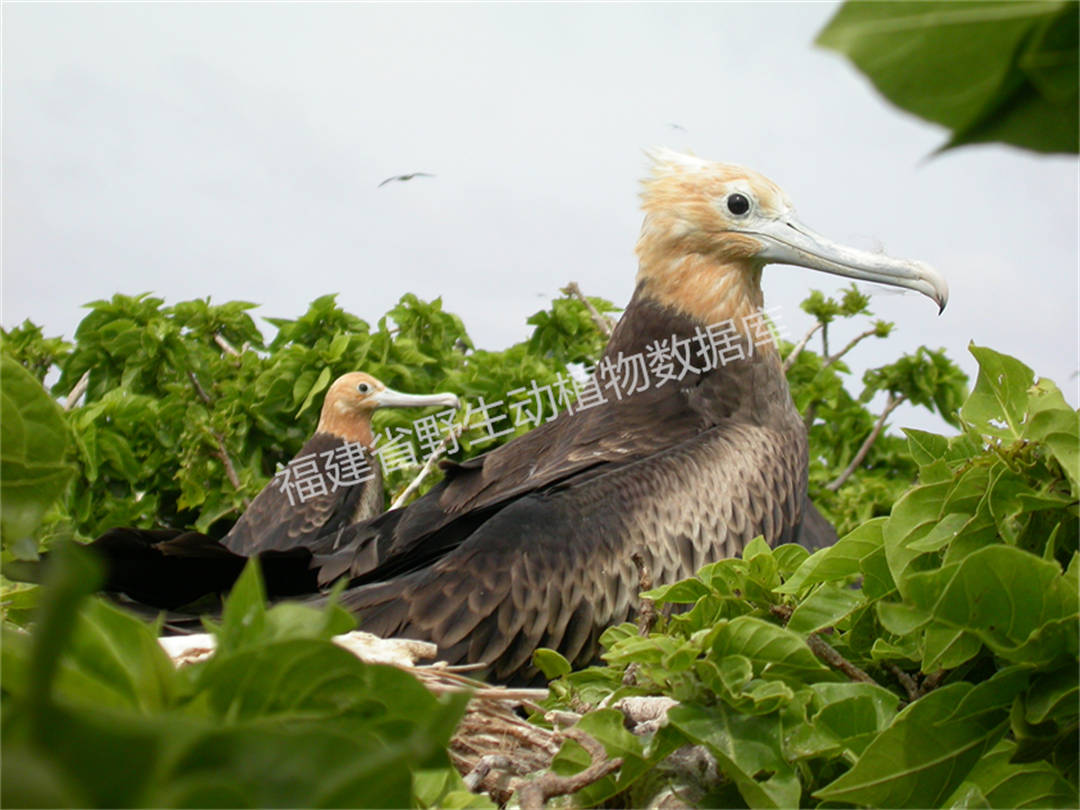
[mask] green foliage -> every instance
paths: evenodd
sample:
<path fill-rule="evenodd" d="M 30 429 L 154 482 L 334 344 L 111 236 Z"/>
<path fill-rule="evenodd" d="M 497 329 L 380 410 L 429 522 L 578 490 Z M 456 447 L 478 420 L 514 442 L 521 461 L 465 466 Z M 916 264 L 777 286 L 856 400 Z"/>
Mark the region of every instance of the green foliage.
<path fill-rule="evenodd" d="M 868 406 L 877 393 L 888 394 L 887 408 L 907 401 L 941 415 L 949 424 L 957 425 L 957 410 L 966 393 L 966 376 L 943 352 L 922 347 L 894 362 L 865 372 L 861 394 L 854 396 L 845 383 L 851 371 L 842 359 L 864 340 L 888 338 L 894 325 L 876 319 L 835 353 L 829 352 L 828 335 L 846 323 L 872 315 L 869 298 L 852 284 L 836 300 L 814 290 L 800 306 L 816 318 L 822 337 L 822 353 L 802 350 L 787 371 L 793 398 L 808 427 L 810 450 L 809 491 L 812 500 L 842 534 L 875 517 L 885 516 L 918 473 L 903 438 L 882 433 L 876 437 L 854 475 L 835 491 L 826 486 L 839 477 L 874 430 L 877 419 Z"/>
<path fill-rule="evenodd" d="M 818 36 L 817 43 L 846 55 L 874 84 L 883 95 L 898 106 L 953 131 L 944 149 L 975 143 L 1002 142 L 1041 152 L 1077 152 L 1080 145 L 1078 110 L 1078 3 L 1073 0 L 1006 2 L 987 0 L 960 3 L 938 0 L 934 2 L 846 2 Z"/>
<path fill-rule="evenodd" d="M 910 454 L 919 468 L 919 482 L 901 497 L 890 515 L 867 522 L 829 548 L 810 554 L 795 545 L 771 549 L 759 538 L 738 558 L 708 564 L 694 578 L 647 592 L 656 605 L 682 608 L 644 635 L 631 623 L 611 628 L 601 638 L 606 665 L 573 672 L 552 651 L 539 652 L 536 661 L 553 680 L 548 708 L 583 710 L 630 696 L 665 695 L 679 701 L 660 730 L 638 737 L 596 722 L 589 729 L 613 757 L 631 753 L 642 763 L 578 794 L 596 803 L 619 793 L 623 802 L 644 807 L 658 788 L 650 776 L 672 750 L 686 744 L 703 745 L 716 760 L 719 779 L 680 786 L 692 802 L 743 802 L 752 807 L 816 806 L 819 801 L 877 807 L 955 807 L 971 801 L 987 807 L 1076 806 L 1078 711 L 1078 498 L 1076 452 L 1080 444 L 1078 417 L 1053 386 L 1010 357 L 972 346 L 981 370 L 974 390 L 959 412 L 963 434 L 951 438 L 909 430 Z M 857 682 L 844 673 L 864 671 Z"/>
<path fill-rule="evenodd" d="M 0 327 L 0 343 L 5 353 L 14 358 L 42 383 L 49 369 L 64 359 L 71 349 L 71 344 L 57 337 L 44 338 L 42 328 L 27 320 L 19 326 L 9 331 Z"/>
<path fill-rule="evenodd" d="M 96 598 L 87 598 L 95 583 L 91 562 L 71 546 L 59 548 L 32 636 L 8 629 L 3 635 L 3 805 L 8 806 L 184 807 L 189 806 L 407 807 L 434 804 L 463 787 L 444 750 L 464 708 L 465 695 L 436 698 L 409 674 L 391 666 L 367 665 L 328 639 L 354 624 L 348 614 L 332 605 L 324 612 L 293 604 L 266 609 L 256 567 L 249 567 L 227 601 L 214 657 L 177 670 L 157 643 L 155 629 Z"/>
<path fill-rule="evenodd" d="M 70 431 L 57 404 L 46 393 L 38 380 L 8 355 L 3 353 L 0 358 L 0 473 L 0 525 L 4 546 L 25 557 L 33 557 L 36 552 L 35 533 L 47 509 L 63 491 L 74 471 L 65 458 L 70 440 Z"/>
<path fill-rule="evenodd" d="M 372 328 L 368 323 L 340 309 L 333 296 L 318 297 L 297 320 L 269 319 L 278 332 L 269 344 L 252 319 L 246 301 L 215 305 L 201 299 L 167 306 L 158 297 L 119 295 L 91 303 L 70 347 L 28 323 L 5 335 L 2 352 L 43 379 L 51 362 L 57 362 L 60 376 L 51 393 L 67 396 L 85 376 L 85 402 L 64 415 L 72 430 L 77 477 L 62 505 L 46 520 L 45 538 L 72 536 L 89 539 L 116 525 L 190 527 L 221 536 L 280 466 L 288 462 L 314 430 L 323 396 L 333 379 L 348 371 L 365 370 L 392 387 L 413 392 L 451 391 L 490 408 L 491 431 L 478 427 L 467 431 L 450 457 L 460 459 L 492 448 L 527 429 L 519 425 L 506 395 L 528 396 L 534 381 L 541 387 L 570 379 L 567 364 L 597 358 L 604 342 L 580 301 L 562 297 L 529 320 L 537 326 L 530 340 L 498 352 L 476 350 L 459 317 L 443 311 L 439 300 L 424 302 L 409 293 Z M 423 411 L 377 411 L 374 428 L 384 436 L 411 429 Z M 390 493 L 402 490 L 417 472 L 418 464 L 392 470 L 385 480 Z M 236 474 L 236 487 L 222 459 L 227 456 Z M 432 447 L 414 447 L 419 462 Z M 613 310 L 608 302 L 592 300 L 601 311 Z M 539 418 L 551 418 L 554 410 L 549 406 Z"/>

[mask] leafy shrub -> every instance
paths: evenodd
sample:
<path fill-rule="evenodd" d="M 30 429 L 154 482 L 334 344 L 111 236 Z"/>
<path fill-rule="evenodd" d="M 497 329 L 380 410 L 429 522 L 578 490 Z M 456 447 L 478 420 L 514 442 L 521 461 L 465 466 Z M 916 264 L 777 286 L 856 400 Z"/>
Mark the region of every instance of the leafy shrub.
<path fill-rule="evenodd" d="M 646 805 L 658 788 L 653 773 L 673 750 L 686 744 L 703 745 L 716 760 L 719 778 L 698 786 L 692 800 L 709 806 L 794 807 L 826 802 L 878 807 L 1065 807 L 1077 804 L 1078 666 L 1078 511 L 1080 447 L 1077 413 L 1066 404 L 1057 388 L 1014 359 L 983 348 L 971 347 L 981 369 L 975 388 L 959 412 L 963 433 L 952 438 L 908 430 L 909 451 L 919 466 L 919 482 L 902 496 L 889 516 L 870 520 L 829 548 L 810 554 L 794 544 L 771 549 L 759 538 L 738 558 L 708 564 L 696 577 L 646 593 L 658 605 L 684 607 L 644 636 L 631 623 L 608 629 L 601 640 L 607 665 L 570 673 L 568 664 L 552 651 L 539 652 L 536 661 L 554 680 L 549 707 L 580 711 L 633 695 L 665 695 L 680 701 L 660 731 L 643 739 L 626 732 L 620 712 L 609 709 L 587 712 L 580 724 L 630 765 L 584 791 L 581 798 L 595 804 L 619 793 L 634 806 Z M 559 756 L 570 771 L 588 762 L 569 745 Z"/>

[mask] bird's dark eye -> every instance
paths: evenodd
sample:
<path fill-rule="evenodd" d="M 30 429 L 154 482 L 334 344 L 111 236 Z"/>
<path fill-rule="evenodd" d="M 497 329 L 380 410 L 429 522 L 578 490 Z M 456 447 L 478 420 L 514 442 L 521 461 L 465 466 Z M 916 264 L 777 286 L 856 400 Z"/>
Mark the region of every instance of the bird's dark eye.
<path fill-rule="evenodd" d="M 359 383 L 357 386 L 357 391 L 363 394 L 369 393 L 370 388 L 367 383 Z"/>
<path fill-rule="evenodd" d="M 750 208 L 750 201 L 746 196 L 740 193 L 733 193 L 727 197 L 727 207 L 732 214 L 739 216 L 746 214 Z"/>

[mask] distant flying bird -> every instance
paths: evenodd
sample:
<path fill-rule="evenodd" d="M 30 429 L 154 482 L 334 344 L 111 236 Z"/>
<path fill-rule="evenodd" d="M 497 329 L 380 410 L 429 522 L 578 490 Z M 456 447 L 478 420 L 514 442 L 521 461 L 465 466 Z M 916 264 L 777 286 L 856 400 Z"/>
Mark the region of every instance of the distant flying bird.
<path fill-rule="evenodd" d="M 687 132 L 686 128 L 676 123 L 669 123 L 668 126 L 673 129 L 679 131 L 683 132 Z"/>
<path fill-rule="evenodd" d="M 424 172 L 413 172 L 415 173 L 403 174 L 390 177 L 378 184 L 379 188 L 391 182 L 396 181 L 405 182 L 417 177 L 434 177 L 437 175 Z"/>
<path fill-rule="evenodd" d="M 632 557 L 639 554 L 657 586 L 690 576 L 706 563 L 736 555 L 758 534 L 772 545 L 797 541 L 812 547 L 835 539 L 835 533 L 807 499 L 807 432 L 790 394 L 776 347 L 740 328 L 729 336 L 730 362 L 705 364 L 695 373 L 561 415 L 500 447 L 460 464 L 445 464 L 446 479 L 409 506 L 337 531 L 332 544 L 339 550 L 317 558 L 321 580 L 350 579 L 338 602 L 358 615 L 361 629 L 379 634 L 431 640 L 448 663 L 484 662 L 498 681 L 532 678 L 531 657 L 537 646 L 555 648 L 577 667 L 594 659 L 601 630 L 632 615 L 638 606 L 639 575 Z M 754 171 L 658 149 L 642 195 L 645 218 L 636 250 L 639 260 L 636 289 L 597 366 L 618 363 L 653 346 L 686 342 L 723 324 L 744 324 L 763 308 L 762 267 L 770 263 L 793 264 L 838 275 L 916 290 L 945 308 L 947 284 L 931 267 L 840 246 L 803 226 L 781 188 Z"/>
<path fill-rule="evenodd" d="M 373 457 L 372 412 L 379 407 L 460 407 L 454 394 L 413 395 L 394 391 L 369 374 L 354 371 L 337 378 L 326 392 L 316 432 L 282 471 L 264 487 L 225 537 L 218 541 L 193 531 L 120 528 L 111 530 L 88 545 L 106 559 L 107 580 L 105 588 L 157 607 L 177 608 L 211 593 L 227 591 L 250 557 L 261 556 L 269 593 L 280 595 L 311 592 L 318 586 L 307 567 L 313 553 L 332 551 L 331 545 L 318 542 L 351 523 L 379 515 L 386 507 L 379 460 Z"/>

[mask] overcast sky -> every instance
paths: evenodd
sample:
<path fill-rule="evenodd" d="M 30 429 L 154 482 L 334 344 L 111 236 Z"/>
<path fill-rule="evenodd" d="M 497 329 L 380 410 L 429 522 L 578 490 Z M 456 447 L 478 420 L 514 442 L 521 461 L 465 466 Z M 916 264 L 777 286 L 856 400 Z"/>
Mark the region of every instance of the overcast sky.
<path fill-rule="evenodd" d="M 639 181 L 648 166 L 640 148 L 660 144 L 755 168 L 783 186 L 807 225 L 837 241 L 932 263 L 949 281 L 952 299 L 941 318 L 932 302 L 915 294 L 876 296 L 873 311 L 899 326 L 894 338 L 853 353 L 858 369 L 886 362 L 920 345 L 943 346 L 973 375 L 969 340 L 1011 353 L 1061 385 L 1075 405 L 1078 367 L 1078 176 L 1076 160 L 992 146 L 961 149 L 928 159 L 946 132 L 890 107 L 847 62 L 811 43 L 835 9 L 834 3 L 598 6 L 540 5 L 6 5 L 3 9 L 3 327 L 31 318 L 49 333 L 71 336 L 89 300 L 151 290 L 171 303 L 196 297 L 257 301 L 256 316 L 297 317 L 316 296 L 336 291 L 344 308 L 373 322 L 405 292 L 434 297 L 462 316 L 477 346 L 499 349 L 527 335 L 526 319 L 568 282 L 624 305 L 634 286 Z M 765 273 L 766 305 L 781 307 L 786 328 L 797 337 L 811 324 L 796 305 L 812 286 L 831 292 L 845 286 L 838 278 L 775 265 Z M 377 187 L 387 176 L 417 170 L 438 175 Z M 893 423 L 938 427 L 912 411 L 899 411 Z"/>

